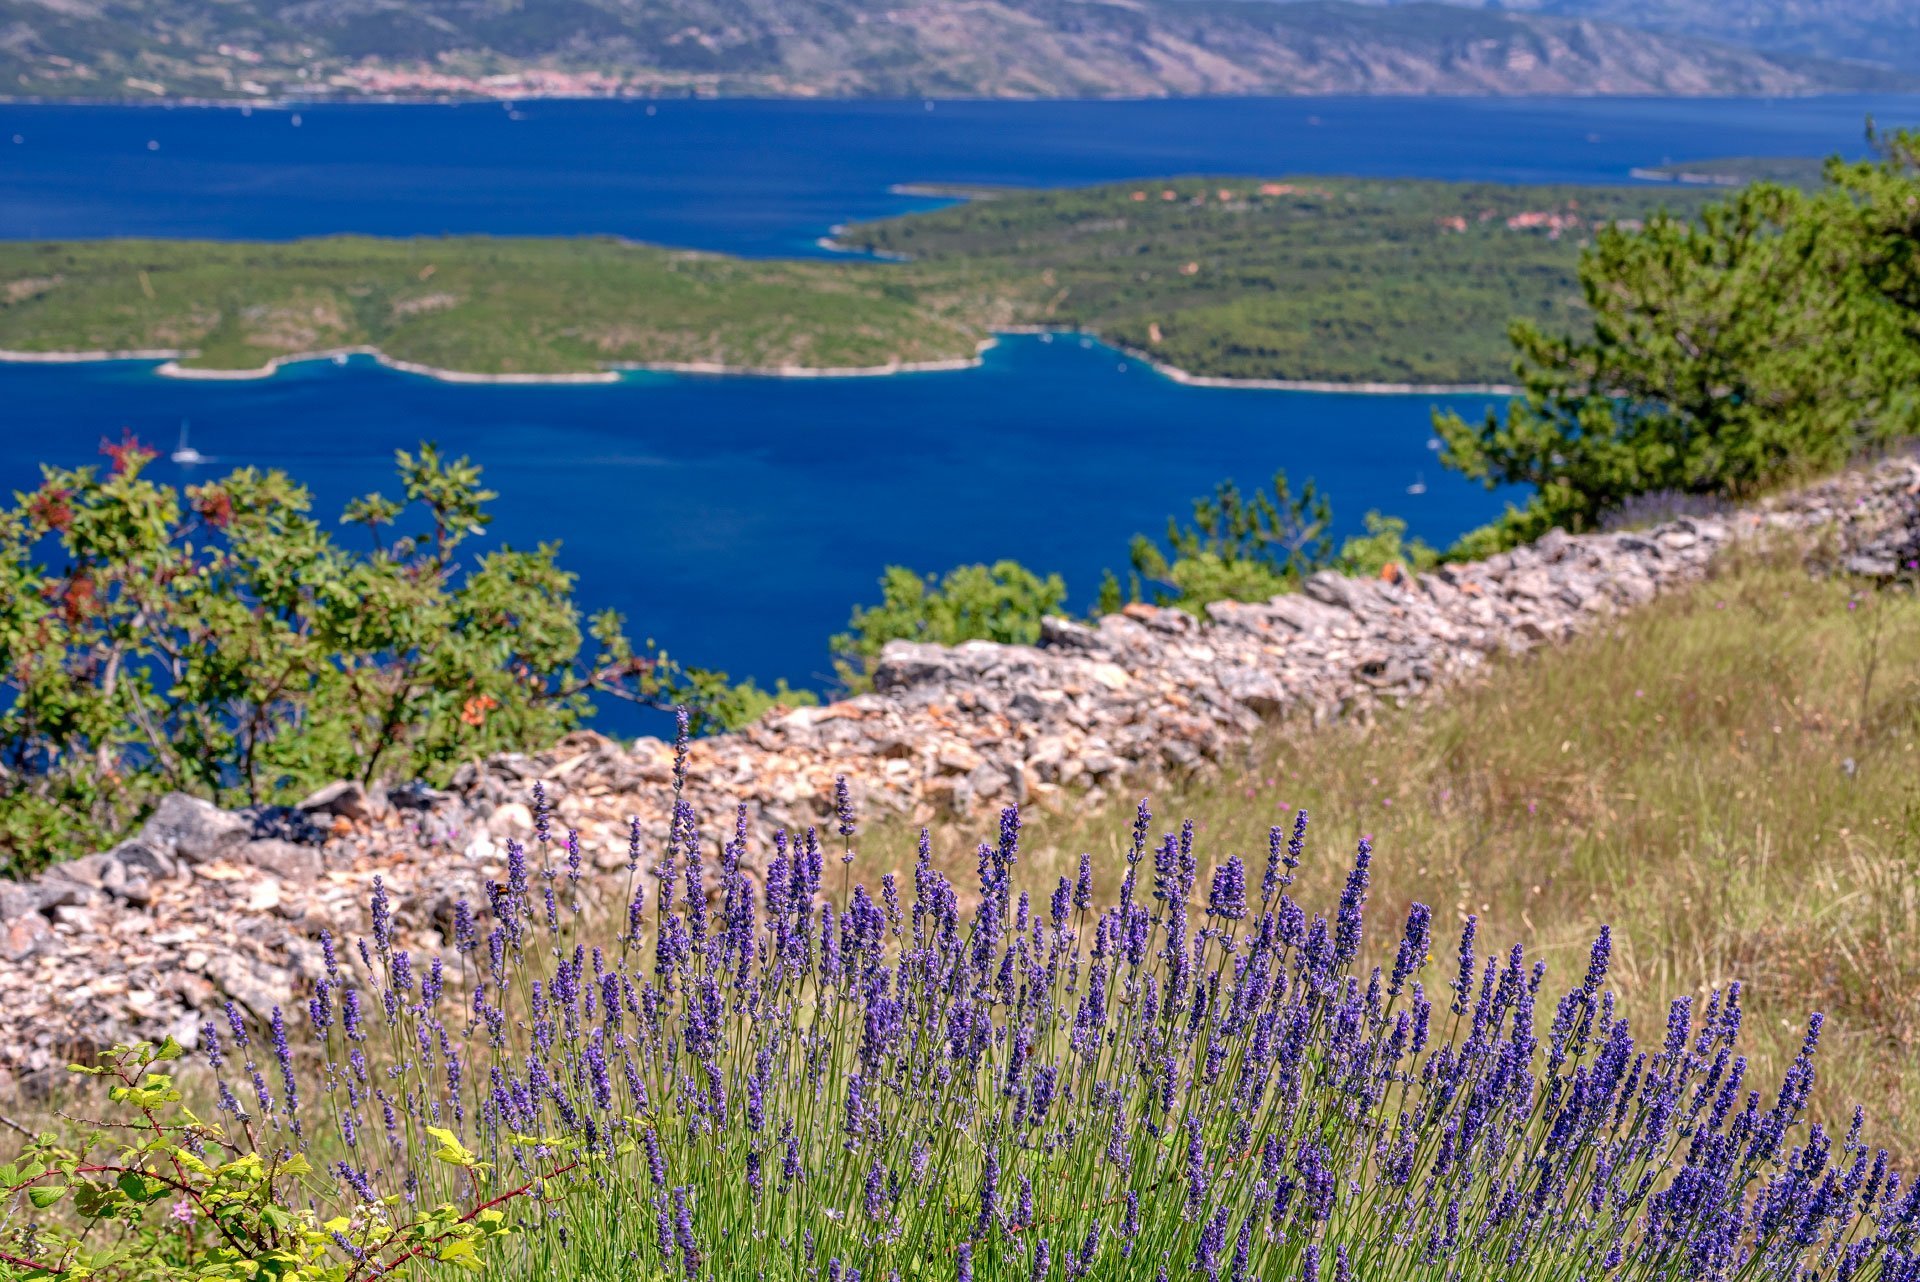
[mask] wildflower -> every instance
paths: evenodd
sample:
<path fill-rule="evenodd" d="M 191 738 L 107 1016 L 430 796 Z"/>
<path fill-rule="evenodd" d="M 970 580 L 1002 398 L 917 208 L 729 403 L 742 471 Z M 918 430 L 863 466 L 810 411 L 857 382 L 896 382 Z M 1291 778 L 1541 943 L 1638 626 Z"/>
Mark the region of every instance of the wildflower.
<path fill-rule="evenodd" d="M 672 1192 L 672 1200 L 674 1208 L 674 1240 L 680 1251 L 683 1269 L 688 1277 L 696 1276 L 700 1269 L 702 1258 L 694 1236 L 689 1196 L 690 1190 L 685 1186 L 675 1186 Z"/>
<path fill-rule="evenodd" d="M 1215 868 L 1207 909 L 1209 915 L 1232 920 L 1243 918 L 1247 910 L 1245 864 L 1240 856 L 1234 855 L 1223 865 Z"/>
<path fill-rule="evenodd" d="M 371 925 L 376 950 L 384 957 L 391 948 L 391 908 L 383 877 L 376 875 L 373 880 L 371 899 Z"/>
<path fill-rule="evenodd" d="M 1546 970 L 1519 950 L 1482 959 L 1470 916 L 1447 981 L 1456 1021 L 1438 1020 L 1418 974 L 1434 949 L 1432 911 L 1413 904 L 1393 954 L 1377 970 L 1358 966 L 1372 848 L 1363 841 L 1336 908 L 1315 916 L 1287 897 L 1305 824 L 1272 829 L 1260 904 L 1250 904 L 1244 859 L 1208 859 L 1191 824 L 1150 845 L 1144 804 L 1119 897 L 1094 912 L 1089 858 L 1036 904 L 1014 883 L 1021 819 L 1011 808 L 980 853 L 981 897 L 967 915 L 922 840 L 907 914 L 894 878 L 821 894 L 818 834 L 776 838 L 763 892 L 747 878 L 740 816 L 721 855 L 712 923 L 691 803 L 675 805 L 657 920 L 644 918 L 627 890 L 622 950 L 561 934 L 524 946 L 541 913 L 522 856 L 473 908 L 456 905 L 451 942 L 473 992 L 444 1020 L 442 958 L 409 950 L 383 884 L 379 947 L 360 950 L 389 1024 L 370 1031 L 361 993 L 331 953 L 307 1000 L 308 1035 L 327 1045 L 323 1089 L 346 1156 L 327 1176 L 359 1218 L 329 1249 L 370 1269 L 378 1254 L 353 1246 L 414 1222 L 433 1202 L 408 1141 L 424 1125 L 453 1127 L 529 1187 L 603 1189 L 619 1152 L 634 1154 L 634 1267 L 676 1277 L 802 1273 L 852 1282 L 914 1273 L 971 1279 L 984 1242 L 994 1276 L 1053 1279 L 1052 1237 L 1068 1282 L 1121 1274 L 1252 1282 L 1259 1270 L 1349 1282 L 1388 1250 L 1413 1277 L 1500 1242 L 1499 1276 L 1763 1274 L 1859 1282 L 1906 1268 L 1887 1229 L 1920 1216 L 1920 1193 L 1867 1145 L 1864 1119 L 1832 1136 L 1806 1117 L 1822 1023 L 1816 1016 L 1770 1104 L 1734 1051 L 1743 1011 L 1737 985 L 1671 1007 L 1664 1037 L 1642 1048 L 1606 988 L 1613 941 L 1604 928 L 1545 1032 L 1535 1032 Z M 271 1094 L 238 1005 L 200 1032 L 209 1063 L 244 1062 L 246 1106 L 216 1077 L 220 1110 L 280 1151 L 298 1151 L 311 1105 L 293 1072 L 295 1034 L 277 1011 L 265 1021 L 281 1080 Z M 919 1222 L 978 1197 L 949 1265 L 912 1255 Z M 1066 1151 L 1114 1172 L 1113 1205 L 1049 1183 Z M 538 899 L 593 867 L 570 832 Z M 1135 864 L 1151 853 L 1157 904 L 1134 899 Z M 1212 864 L 1202 928 L 1188 922 L 1202 862 Z M 1360 1232 L 1369 1208 L 1392 1208 L 1390 1239 Z M 578 1233 L 531 1198 L 515 1213 Z M 584 1164 L 572 1175 L 541 1165 L 560 1154 Z M 638 872 L 638 826 L 628 825 L 630 876 Z M 628 949 L 652 931 L 654 965 Z"/>
<path fill-rule="evenodd" d="M 846 776 L 840 775 L 835 778 L 835 807 L 839 834 L 845 840 L 850 841 L 856 835 L 857 827 L 849 786 Z M 850 851 L 846 858 L 851 859 Z"/>
<path fill-rule="evenodd" d="M 979 1210 L 974 1233 L 975 1237 L 983 1236 L 997 1224 L 999 1216 L 998 1189 L 1000 1166 L 998 1147 L 990 1146 L 986 1155 L 979 1198 Z"/>
<path fill-rule="evenodd" d="M 1229 1269 L 1230 1282 L 1248 1282 L 1251 1246 L 1251 1236 L 1253 1221 L 1253 1215 L 1247 1215 L 1242 1219 Z M 1345 1278 L 1338 1282 L 1346 1282 Z"/>
<path fill-rule="evenodd" d="M 1226 1205 L 1220 1205 L 1208 1220 L 1199 1237 L 1195 1252 L 1194 1270 L 1206 1272 L 1209 1282 L 1218 1282 L 1221 1269 L 1220 1255 L 1223 1250 L 1228 1212 Z"/>
<path fill-rule="evenodd" d="M 1398 995 L 1404 983 L 1425 960 L 1430 949 L 1431 929 L 1431 910 L 1424 904 L 1416 903 L 1411 905 L 1403 937 L 1394 962 L 1389 990 L 1391 994 Z"/>
<path fill-rule="evenodd" d="M 1475 939 L 1477 928 L 1477 916 L 1469 915 L 1465 920 L 1458 952 L 1459 962 L 1457 978 L 1452 986 L 1455 995 L 1451 1010 L 1454 1015 L 1465 1014 L 1472 993 L 1475 964 Z"/>
<path fill-rule="evenodd" d="M 1340 900 L 1337 922 L 1334 960 L 1337 965 L 1347 965 L 1357 956 L 1361 939 L 1363 910 L 1367 894 L 1372 849 L 1370 840 L 1363 837 L 1360 841 L 1354 865 L 1350 872 Z"/>

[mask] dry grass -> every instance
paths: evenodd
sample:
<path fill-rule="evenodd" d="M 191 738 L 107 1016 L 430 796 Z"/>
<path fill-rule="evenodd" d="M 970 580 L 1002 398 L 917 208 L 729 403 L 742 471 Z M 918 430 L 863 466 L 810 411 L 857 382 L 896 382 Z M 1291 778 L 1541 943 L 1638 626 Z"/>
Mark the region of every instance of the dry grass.
<path fill-rule="evenodd" d="M 1329 726 L 1284 725 L 1233 771 L 1156 793 L 1156 828 L 1194 818 L 1204 863 L 1238 851 L 1263 864 L 1267 829 L 1304 805 L 1313 814 L 1304 902 L 1330 904 L 1360 834 L 1376 843 L 1374 922 L 1395 922 L 1412 899 L 1432 904 L 1440 921 L 1480 914 L 1483 945 L 1524 940 L 1559 982 L 1573 983 L 1596 928 L 1611 922 L 1617 943 L 1614 979 L 1642 1033 L 1656 1030 L 1668 999 L 1739 979 L 1746 985 L 1748 1045 L 1763 1083 L 1778 1077 L 1816 1008 L 1828 1014 L 1818 1114 L 1843 1122 L 1852 1100 L 1867 1106 L 1877 1137 L 1920 1151 L 1920 601 L 1911 594 L 1810 578 L 1793 557 L 1750 555 L 1723 563 L 1717 576 L 1568 646 L 1495 666 L 1484 681 L 1427 706 Z M 1130 798 L 1028 815 L 1031 884 L 1046 884 L 1089 850 L 1110 894 L 1129 828 Z M 941 835 L 942 855 L 970 873 L 972 832 Z M 865 851 L 911 851 L 909 835 L 871 832 Z"/>

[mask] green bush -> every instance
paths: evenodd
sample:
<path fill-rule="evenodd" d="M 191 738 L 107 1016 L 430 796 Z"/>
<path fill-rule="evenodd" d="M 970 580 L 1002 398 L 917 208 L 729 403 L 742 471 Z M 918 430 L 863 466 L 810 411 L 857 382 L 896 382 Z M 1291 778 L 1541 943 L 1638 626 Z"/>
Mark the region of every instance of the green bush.
<path fill-rule="evenodd" d="M 866 689 L 871 665 L 889 640 L 908 640 L 949 645 L 975 639 L 1030 645 L 1039 639 L 1041 618 L 1058 611 L 1066 596 L 1066 585 L 1059 574 L 1039 575 L 1010 559 L 989 565 L 962 565 L 939 577 L 919 574 L 902 566 L 888 566 L 879 582 L 883 598 L 878 605 L 853 608 L 848 631 L 835 636 L 831 644 L 840 678 L 849 689 Z"/>
<path fill-rule="evenodd" d="M 1292 590 L 1308 575 L 1330 569 L 1349 575 L 1377 576 L 1390 564 L 1418 571 L 1437 563 L 1438 554 L 1421 540 L 1407 540 L 1407 521 L 1370 510 L 1364 517 L 1366 534 L 1350 536 L 1336 547 L 1329 532 L 1332 519 L 1331 504 L 1310 479 L 1295 496 L 1283 471 L 1276 474 L 1271 495 L 1261 490 L 1244 497 L 1231 479 L 1218 484 L 1213 495 L 1194 501 L 1194 525 L 1185 528 L 1170 518 L 1165 548 L 1143 535 L 1136 535 L 1131 546 L 1135 600 L 1142 580 L 1151 585 L 1153 602 L 1198 612 L 1211 601 L 1259 601 Z M 1116 608 L 1119 584 L 1110 578 L 1102 593 L 1102 608 Z"/>
<path fill-rule="evenodd" d="M 329 1195 L 332 1173 L 316 1168 L 296 1127 L 293 1146 L 256 1144 L 256 1125 L 270 1130 L 278 1119 L 239 1114 L 232 1126 L 203 1121 L 184 1106 L 172 1066 L 184 1051 L 171 1039 L 116 1045 L 70 1070 L 104 1084 L 109 1120 L 66 1119 L 69 1125 L 34 1137 L 15 1161 L 0 1167 L 0 1192 L 9 1202 L 7 1250 L 0 1250 L 0 1278 L 100 1278 L 123 1282 L 240 1282 L 244 1279 L 277 1279 L 281 1282 L 336 1282 L 435 1265 L 479 1273 L 491 1242 L 515 1232 L 506 1208 L 531 1193 L 531 1185 L 482 1202 L 490 1169 L 447 1128 L 422 1124 L 421 1141 L 468 1205 L 419 1203 L 415 1196 L 369 1197 L 346 1213 L 323 1219 L 316 1199 Z M 296 1086 L 280 1011 L 273 1011 L 283 1085 L 291 1095 Z"/>
<path fill-rule="evenodd" d="M 1407 540 L 1407 523 L 1403 518 L 1386 516 L 1377 511 L 1369 511 L 1363 516 L 1366 534 L 1351 536 L 1343 542 L 1333 567 L 1343 574 L 1355 576 L 1377 576 L 1393 565 L 1415 573 L 1432 568 L 1440 559 L 1436 550 L 1418 538 Z"/>
<path fill-rule="evenodd" d="M 1462 543 L 1461 552 L 1511 546 L 1552 529 L 1587 530 L 1628 499 L 1653 490 L 1743 498 L 1803 474 L 1833 468 L 1862 451 L 1915 431 L 1920 364 L 1920 182 L 1916 182 L 1913 137 L 1891 139 L 1878 163 L 1829 166 L 1827 189 L 1811 194 L 1768 183 L 1754 184 L 1690 221 L 1662 215 L 1638 229 L 1604 228 L 1580 265 L 1581 286 L 1594 320 L 1591 336 L 1550 335 L 1524 320 L 1511 329 L 1524 395 L 1477 425 L 1448 412 L 1435 416 L 1448 465 L 1489 485 L 1524 484 L 1536 490 L 1530 503 Z"/>
<path fill-rule="evenodd" d="M 427 448 L 397 456 L 403 500 L 373 494 L 349 504 L 340 521 L 368 529 L 372 551 L 344 548 L 312 513 L 309 493 L 281 472 L 246 469 L 181 491 L 146 478 L 151 452 L 126 439 L 107 447 L 111 468 L 43 469 L 43 482 L 0 515 L 0 870 L 28 872 L 58 852 L 100 848 L 137 821 L 157 794 L 182 789 L 226 804 L 278 800 L 334 778 L 443 777 L 459 762 L 496 751 L 546 746 L 588 716 L 590 691 L 665 706 L 691 700 L 706 725 L 748 714 L 769 695 L 634 649 L 612 611 L 583 621 L 555 545 L 465 554 L 489 521 L 478 467 Z"/>
<path fill-rule="evenodd" d="M 1258 490 L 1244 497 L 1232 479 L 1217 484 L 1214 494 L 1193 501 L 1193 525 L 1184 527 L 1169 517 L 1164 549 L 1145 535 L 1136 535 L 1129 550 L 1135 576 L 1149 585 L 1153 602 L 1197 611 L 1213 600 L 1262 600 L 1285 590 L 1304 576 L 1327 565 L 1332 555 L 1331 504 L 1310 479 L 1295 496 L 1283 471 L 1276 473 L 1271 494 Z"/>

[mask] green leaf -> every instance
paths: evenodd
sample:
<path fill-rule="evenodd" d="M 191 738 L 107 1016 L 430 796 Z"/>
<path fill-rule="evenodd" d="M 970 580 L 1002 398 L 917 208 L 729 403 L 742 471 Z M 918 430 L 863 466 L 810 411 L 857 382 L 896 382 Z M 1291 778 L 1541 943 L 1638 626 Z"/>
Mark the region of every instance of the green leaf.
<path fill-rule="evenodd" d="M 74 1186 L 74 1201 L 76 1210 L 85 1217 L 99 1218 L 108 1214 L 118 1205 L 126 1201 L 126 1195 L 116 1187 L 94 1183 L 89 1181 Z"/>
<path fill-rule="evenodd" d="M 170 1186 L 157 1178 L 134 1172 L 123 1172 L 116 1178 L 116 1185 L 130 1200 L 146 1205 L 159 1199 L 170 1191 Z"/>
<path fill-rule="evenodd" d="M 479 1165 L 477 1156 L 463 1145 L 450 1129 L 438 1127 L 426 1127 L 427 1134 L 440 1141 L 441 1147 L 432 1154 L 435 1159 L 445 1163 L 471 1169 Z"/>
<path fill-rule="evenodd" d="M 53 1205 L 62 1199 L 68 1191 L 68 1185 L 40 1185 L 28 1190 L 27 1195 L 30 1202 L 37 1208 L 44 1209 Z"/>

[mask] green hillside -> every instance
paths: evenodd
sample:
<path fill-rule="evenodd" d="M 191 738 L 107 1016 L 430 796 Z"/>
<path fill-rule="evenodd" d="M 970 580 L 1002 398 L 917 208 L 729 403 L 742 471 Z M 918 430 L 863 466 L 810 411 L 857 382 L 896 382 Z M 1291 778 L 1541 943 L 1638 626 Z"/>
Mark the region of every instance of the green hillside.
<path fill-rule="evenodd" d="M 1505 329 L 1515 316 L 1578 328 L 1577 253 L 1596 225 L 1702 200 L 1700 192 L 1315 179 L 1261 180 L 1191 178 L 1063 191 L 1011 193 L 846 230 L 845 243 L 909 261 L 754 261 L 640 246 L 612 239 L 328 239 L 264 244 L 147 241 L 0 244 L 0 348 L 37 351 L 188 350 L 196 367 L 250 370 L 277 356 L 355 346 L 377 347 L 395 359 L 483 375 L 585 372 L 624 362 L 837 368 L 965 359 L 997 328 L 1042 326 L 1084 329 L 1198 376 L 1343 382 L 1482 383 L 1504 380 L 1510 356 Z"/>
<path fill-rule="evenodd" d="M 1274 180 L 1196 178 L 1027 194 L 849 228 L 844 242 L 953 272 L 960 282 L 1003 282 L 1021 301 L 1024 320 L 1089 330 L 1191 373 L 1238 378 L 1451 383 L 1501 381 L 1508 373 L 1507 325 L 1517 316 L 1577 327 L 1582 307 L 1575 278 L 1578 251 L 1597 224 L 1642 218 L 1656 207 L 1695 209 L 1701 198 L 1690 192 L 1309 178 Z"/>
<path fill-rule="evenodd" d="M 471 238 L 392 240 L 332 237 L 289 243 L 138 241 L 0 245 L 0 348 L 40 350 L 184 349 L 195 353 L 185 364 L 218 369 L 252 369 L 278 356 L 366 344 L 397 359 L 474 374 L 526 374 L 594 371 L 613 361 L 831 367 L 968 357 L 984 332 L 972 318 L 955 317 L 898 286 L 882 264 L 752 262 L 593 238 L 544 240 Z"/>

